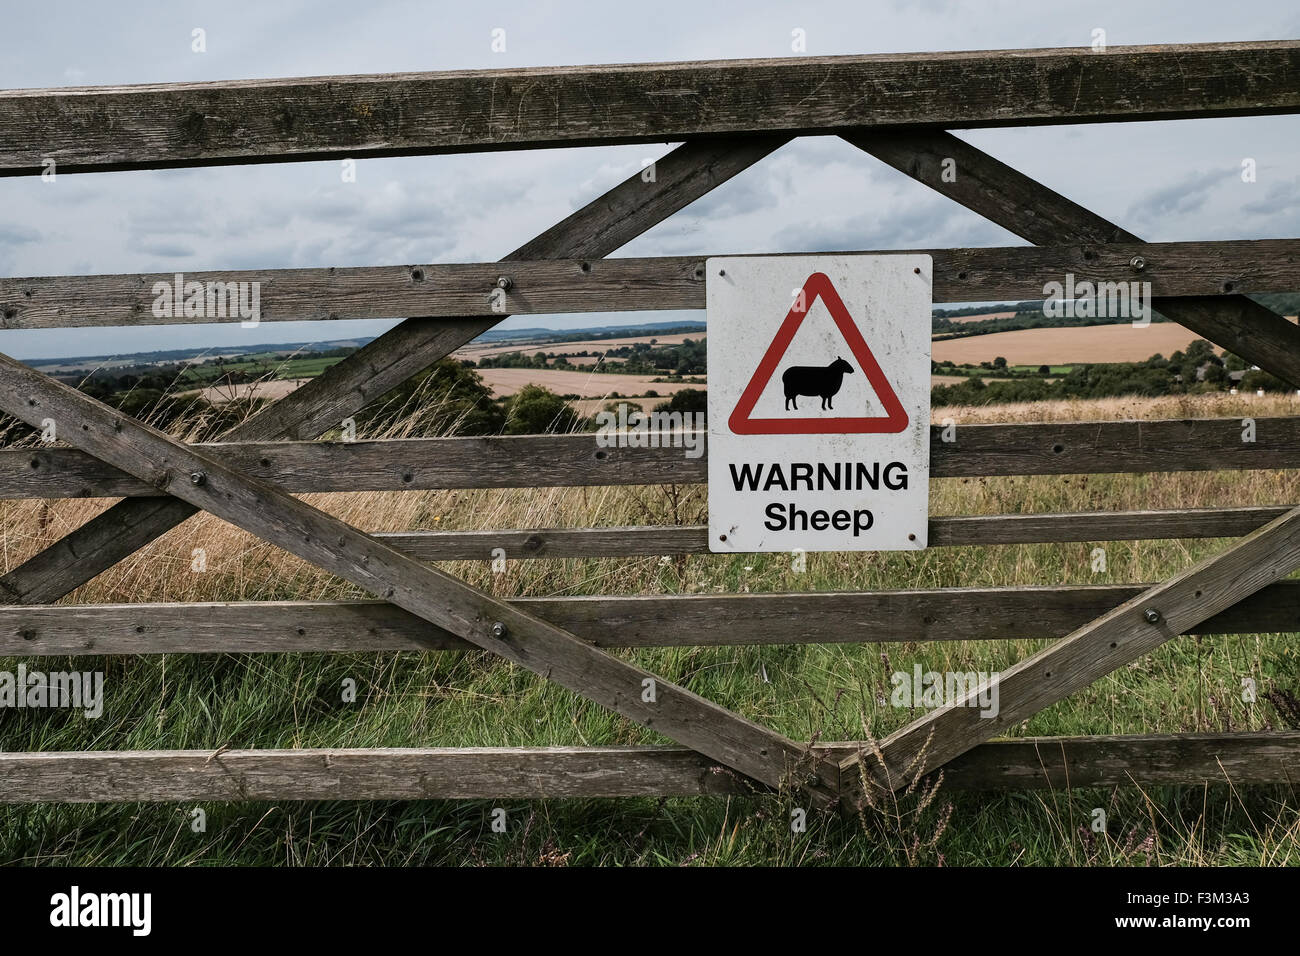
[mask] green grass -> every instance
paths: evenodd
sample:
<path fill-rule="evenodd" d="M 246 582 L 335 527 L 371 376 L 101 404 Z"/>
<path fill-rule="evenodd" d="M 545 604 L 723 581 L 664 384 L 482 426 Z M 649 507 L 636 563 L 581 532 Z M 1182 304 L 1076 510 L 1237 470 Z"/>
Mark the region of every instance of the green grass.
<path fill-rule="evenodd" d="M 418 864 L 881 865 L 1300 864 L 1300 803 L 1290 787 L 1171 787 L 965 794 L 940 785 L 857 819 L 810 814 L 808 833 L 791 834 L 789 796 L 716 799 L 355 803 L 204 803 L 206 832 L 191 831 L 191 804 L 0 806 L 0 863 L 95 864 Z M 0 747 L 8 751 L 334 747 L 604 745 L 667 742 L 630 722 L 486 653 L 290 654 L 24 659 L 30 669 L 105 670 L 105 714 L 97 721 L 61 710 L 0 712 Z M 933 549 L 918 553 L 812 554 L 799 574 L 784 555 L 511 562 L 505 574 L 493 575 L 485 563 L 451 563 L 446 569 L 499 596 L 816 591 L 1153 581 L 1230 545 L 1229 541 L 1107 542 L 1107 570 L 1093 572 L 1093 543 Z M 669 648 L 624 652 L 625 657 L 797 740 L 880 738 L 922 713 L 887 704 L 894 670 L 1000 670 L 1045 645 L 1029 619 L 1023 635 L 1005 641 Z M 1300 674 L 1296 633 L 1180 638 L 1011 729 L 1011 736 L 1236 731 L 1296 727 Z M 196 518 L 71 596 L 74 602 L 338 599 L 360 592 L 208 516 Z M 637 488 L 314 495 L 309 500 L 368 530 L 700 522 L 704 517 L 703 488 Z M 1270 472 L 936 480 L 931 487 L 932 514 L 967 514 L 1282 503 L 1300 500 L 1296 473 Z M 98 510 L 92 502 L 0 502 L 5 570 Z M 209 549 L 209 571 L 190 573 L 189 556 L 196 545 Z M 493 807 L 508 810 L 508 833 L 490 832 Z M 340 690 L 346 677 L 358 684 L 358 701 L 344 704 Z M 1241 678 L 1254 677 L 1259 699 L 1242 700 Z M 1096 807 L 1109 818 L 1104 835 L 1089 830 Z"/>
<path fill-rule="evenodd" d="M 856 820 L 814 817 L 808 834 L 790 835 L 786 798 L 505 802 L 513 827 L 506 836 L 489 832 L 491 802 L 450 803 L 205 805 L 207 832 L 192 833 L 188 805 L 37 806 L 0 808 L 0 860 L 76 863 L 524 863 L 875 864 L 945 862 L 949 864 L 1218 863 L 1298 862 L 1295 799 L 1280 788 L 1188 788 L 1060 793 L 950 794 L 941 787 L 925 808 L 915 794 L 897 812 Z M 22 750 L 538 745 L 666 742 L 629 722 L 487 654 L 181 656 L 40 661 L 48 669 L 105 669 L 107 713 L 97 722 L 61 711 L 24 711 L 5 714 L 4 748 Z M 864 722 L 878 738 L 921 713 L 884 706 L 892 670 L 998 670 L 1038 648 L 1042 640 L 996 642 L 655 649 L 626 655 L 661 674 L 796 739 L 856 739 Z M 1294 634 L 1180 639 L 1022 724 L 1017 735 L 1233 730 L 1286 725 L 1265 694 L 1297 688 Z M 619 569 L 662 590 L 834 590 L 953 583 L 955 567 L 1002 568 L 1012 550 L 1050 576 L 1085 581 L 1134 579 L 1121 547 L 1109 575 L 1086 574 L 1087 548 L 1030 546 L 881 556 L 810 555 L 806 574 L 792 573 L 783 556 L 689 558 L 684 567 L 643 561 L 574 561 L 549 569 L 558 578 L 608 581 Z M 1240 676 L 1255 675 L 1262 695 L 1253 705 L 1239 699 Z M 1101 838 L 1087 829 L 1094 807 L 1107 809 L 1110 833 Z M 359 701 L 345 705 L 339 692 L 345 677 L 357 681 Z M 520 573 L 520 585 L 546 573 L 539 563 Z M 1218 542 L 1194 545 L 1188 557 L 1210 550 Z"/>

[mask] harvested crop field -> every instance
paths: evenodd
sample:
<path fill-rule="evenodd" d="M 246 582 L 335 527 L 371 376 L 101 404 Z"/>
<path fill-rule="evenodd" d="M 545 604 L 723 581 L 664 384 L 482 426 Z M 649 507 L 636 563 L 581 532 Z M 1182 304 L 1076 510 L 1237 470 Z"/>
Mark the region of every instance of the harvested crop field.
<path fill-rule="evenodd" d="M 934 341 L 932 355 L 934 361 L 975 364 L 1003 356 L 1010 365 L 1127 362 L 1143 361 L 1158 353 L 1167 357 L 1173 352 L 1183 349 L 1200 336 L 1175 323 L 1163 322 L 1137 328 L 1130 323 L 1074 328 L 1044 328 L 1013 331 Z"/>
<path fill-rule="evenodd" d="M 301 378 L 299 379 L 266 379 L 244 384 L 211 386 L 180 394 L 198 394 L 205 400 L 213 404 L 222 404 L 236 399 L 251 398 L 271 400 L 278 400 L 290 394 L 311 379 Z"/>
<path fill-rule="evenodd" d="M 669 396 L 684 388 L 704 389 L 703 385 L 675 384 L 654 381 L 654 376 L 642 376 L 521 368 L 490 369 L 477 369 L 486 385 L 490 387 L 496 396 L 512 395 L 528 384 L 540 385 L 560 395 L 573 394 L 589 398 L 600 398 L 617 391 L 620 395 L 644 395 L 647 390 L 657 391 L 660 396 Z"/>

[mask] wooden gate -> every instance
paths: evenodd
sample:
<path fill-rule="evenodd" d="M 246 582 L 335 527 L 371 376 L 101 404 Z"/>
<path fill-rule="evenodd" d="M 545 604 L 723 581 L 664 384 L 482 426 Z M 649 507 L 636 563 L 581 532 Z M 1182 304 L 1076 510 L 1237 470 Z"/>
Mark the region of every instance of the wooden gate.
<path fill-rule="evenodd" d="M 704 307 L 703 257 L 602 258 L 800 135 L 835 135 L 1034 244 L 1023 247 L 931 250 L 937 302 L 1041 297 L 1044 277 L 1150 281 L 1158 312 L 1292 384 L 1300 384 L 1300 328 L 1244 295 L 1300 289 L 1300 240 L 1148 244 L 943 130 L 1300 112 L 1300 42 L 830 58 L 321 78 L 0 93 L 0 176 L 68 173 L 662 141 L 684 144 L 496 263 L 199 273 L 192 281 L 261 283 L 263 321 L 411 317 L 212 444 L 188 445 L 0 355 L 0 410 L 36 427 L 53 419 L 61 445 L 0 449 L 0 496 L 15 497 L 121 496 L 123 500 L 0 578 L 0 654 L 12 656 L 292 651 L 490 651 L 680 743 L 678 747 L 0 753 L 0 801 L 484 798 L 712 794 L 783 788 L 820 807 L 860 805 L 868 788 L 896 789 L 943 766 L 949 786 L 979 788 L 1295 779 L 1300 769 L 1300 733 L 991 740 L 1002 731 L 1181 634 L 1294 631 L 1300 618 L 1300 582 L 1283 580 L 1300 566 L 1300 508 L 1268 507 L 931 517 L 931 546 L 1241 536 L 1229 549 L 1156 585 L 497 600 L 426 562 L 487 558 L 495 547 L 530 559 L 706 553 L 702 526 L 365 534 L 292 496 L 299 492 L 704 482 L 706 463 L 671 449 L 598 448 L 590 435 L 337 442 L 313 440 L 362 407 L 513 314 Z M 1060 638 L 1000 675 L 1000 715 L 986 720 L 963 700 L 941 707 L 876 744 L 793 741 L 623 659 L 616 649 L 681 644 L 989 640 L 1018 636 Z M 1259 419 L 1255 442 L 1242 442 L 1240 420 L 964 425 L 953 443 L 931 435 L 934 477 L 1275 468 L 1300 466 L 1300 418 Z M 339 603 L 78 606 L 53 603 L 202 509 L 373 593 L 376 601 Z M 9 330 L 211 321 L 151 315 L 152 285 L 171 276 L 121 275 L 0 279 L 0 315 Z"/>

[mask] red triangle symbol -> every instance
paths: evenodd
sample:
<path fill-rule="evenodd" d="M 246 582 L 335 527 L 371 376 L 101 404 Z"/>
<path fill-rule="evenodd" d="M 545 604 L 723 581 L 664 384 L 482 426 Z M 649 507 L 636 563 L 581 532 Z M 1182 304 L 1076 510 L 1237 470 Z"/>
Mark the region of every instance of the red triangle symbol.
<path fill-rule="evenodd" d="M 909 425 L 909 418 L 895 392 L 828 277 L 820 272 L 810 276 L 763 357 L 728 420 L 729 429 L 736 434 L 833 434 L 896 433 L 904 431 Z M 881 417 L 750 418 L 755 406 L 816 298 L 822 300 L 887 413 Z"/>

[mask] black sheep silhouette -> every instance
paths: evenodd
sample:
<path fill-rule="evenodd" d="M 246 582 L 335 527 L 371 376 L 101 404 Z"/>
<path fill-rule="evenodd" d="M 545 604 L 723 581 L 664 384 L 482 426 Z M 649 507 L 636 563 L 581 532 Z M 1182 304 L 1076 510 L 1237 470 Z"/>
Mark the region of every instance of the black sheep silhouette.
<path fill-rule="evenodd" d="M 793 366 L 785 370 L 782 376 L 786 410 L 797 409 L 797 396 L 821 397 L 821 410 L 833 409 L 832 399 L 841 389 L 843 374 L 853 374 L 854 370 L 845 360 L 837 356 L 836 360 L 827 366 Z"/>

